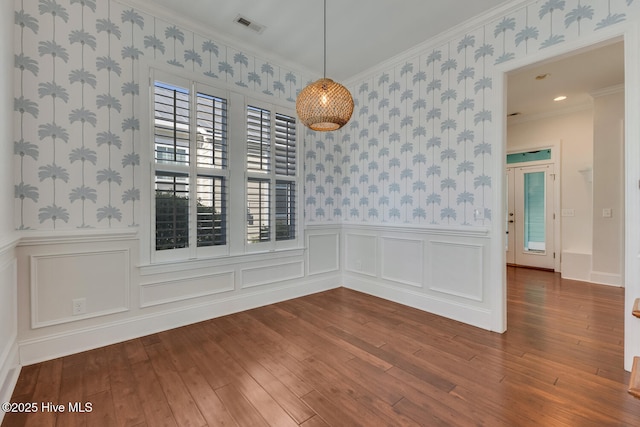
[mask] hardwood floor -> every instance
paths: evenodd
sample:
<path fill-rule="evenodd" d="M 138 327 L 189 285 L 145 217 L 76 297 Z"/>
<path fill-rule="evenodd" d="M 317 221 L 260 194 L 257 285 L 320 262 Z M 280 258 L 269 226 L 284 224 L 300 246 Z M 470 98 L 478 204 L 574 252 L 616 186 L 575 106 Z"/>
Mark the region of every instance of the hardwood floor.
<path fill-rule="evenodd" d="M 343 288 L 272 305 L 23 368 L 12 401 L 63 404 L 65 413 L 6 414 L 2 426 L 228 426 L 477 426 L 640 426 L 640 401 L 627 394 L 628 373 L 623 370 L 623 289 L 563 280 L 555 273 L 508 267 L 508 332 L 499 335 Z M 68 402 L 91 403 L 91 412 L 69 413 Z"/>

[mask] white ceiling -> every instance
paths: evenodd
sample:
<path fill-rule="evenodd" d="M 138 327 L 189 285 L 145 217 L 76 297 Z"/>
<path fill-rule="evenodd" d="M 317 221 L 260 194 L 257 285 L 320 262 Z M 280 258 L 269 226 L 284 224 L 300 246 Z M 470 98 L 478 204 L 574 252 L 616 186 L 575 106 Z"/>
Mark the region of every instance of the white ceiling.
<path fill-rule="evenodd" d="M 520 0 L 327 0 L 327 76 L 341 82 L 357 75 L 419 44 L 492 9 L 523 3 Z M 227 43 L 310 73 L 321 75 L 323 71 L 323 0 L 123 0 L 158 16 L 207 31 Z M 570 108 L 590 102 L 589 92 L 624 83 L 622 42 L 511 72 L 508 81 L 508 113 L 520 112 L 519 118 L 552 111 Z M 235 22 L 238 14 L 265 28 L 260 34 Z M 555 103 L 551 99 L 561 93 L 568 96 L 567 102 Z M 535 76 L 544 73 L 551 75 L 542 81 L 535 80 Z"/>
<path fill-rule="evenodd" d="M 344 81 L 408 49 L 497 6 L 515 1 L 494 0 L 327 0 L 327 76 L 337 81 Z M 155 11 L 162 10 L 196 23 L 211 30 L 212 35 L 220 35 L 224 40 L 235 41 L 239 47 L 244 47 L 273 59 L 283 59 L 288 63 L 297 65 L 300 69 L 319 75 L 323 73 L 323 0 L 128 0 L 146 6 L 147 10 Z M 257 33 L 235 22 L 238 14 L 266 28 L 262 33 Z"/>
<path fill-rule="evenodd" d="M 508 120 L 512 121 L 574 109 L 591 104 L 592 100 L 591 94 L 601 91 L 624 85 L 624 46 L 622 41 L 588 49 L 521 69 L 508 74 L 507 89 L 507 114 L 520 113 Z M 553 98 L 563 94 L 568 98 L 561 102 L 554 102 Z M 541 80 L 535 78 L 546 74 L 549 76 Z"/>

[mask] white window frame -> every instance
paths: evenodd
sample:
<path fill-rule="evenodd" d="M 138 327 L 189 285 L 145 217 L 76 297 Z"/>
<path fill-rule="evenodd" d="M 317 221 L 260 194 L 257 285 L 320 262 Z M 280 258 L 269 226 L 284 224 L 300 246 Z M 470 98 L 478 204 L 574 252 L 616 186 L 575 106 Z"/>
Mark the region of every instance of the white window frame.
<path fill-rule="evenodd" d="M 247 170 L 247 135 L 246 106 L 251 105 L 270 110 L 275 121 L 275 113 L 297 118 L 295 110 L 289 105 L 269 97 L 185 70 L 181 70 L 158 63 L 141 61 L 141 81 L 148 81 L 148 100 L 141 108 L 147 124 L 142 131 L 143 150 L 141 156 L 141 163 L 149 165 L 148 169 L 143 168 L 148 184 L 141 190 L 143 199 L 150 203 L 143 203 L 143 222 L 148 222 L 148 226 L 141 228 L 141 239 L 148 243 L 142 245 L 141 265 L 149 265 L 225 258 L 263 252 L 273 252 L 303 249 L 303 225 L 304 217 L 302 208 L 303 188 L 301 180 L 302 170 L 301 156 L 303 141 L 301 126 L 296 119 L 296 169 L 294 177 L 289 177 L 295 186 L 295 239 L 275 241 L 275 185 L 272 185 L 271 198 L 274 206 L 271 210 L 273 229 L 271 241 L 258 244 L 247 244 L 247 182 L 249 174 Z M 191 93 L 201 92 L 227 100 L 227 168 L 225 172 L 226 188 L 226 245 L 213 246 L 200 248 L 194 247 L 160 250 L 155 250 L 155 173 L 156 169 L 154 153 L 154 81 L 159 81 L 189 89 Z M 272 128 L 272 157 L 275 150 L 274 121 Z M 194 225 L 196 220 L 194 214 L 190 219 Z"/>
<path fill-rule="evenodd" d="M 302 217 L 300 210 L 300 202 L 302 191 L 299 180 L 300 175 L 300 154 L 301 150 L 300 125 L 296 124 L 296 151 L 295 162 L 296 166 L 295 175 L 291 176 L 278 175 L 276 169 L 276 152 L 275 148 L 276 138 L 276 114 L 297 118 L 295 112 L 272 104 L 253 99 L 248 99 L 244 106 L 245 124 L 244 128 L 248 133 L 248 126 L 247 122 L 248 116 L 247 110 L 249 106 L 270 111 L 270 152 L 269 163 L 270 167 L 268 171 L 251 171 L 245 168 L 245 190 L 248 186 L 249 180 L 264 180 L 269 182 L 269 214 L 270 236 L 269 241 L 250 242 L 248 237 L 249 231 L 248 220 L 245 230 L 245 250 L 249 253 L 254 252 L 278 250 L 299 247 L 300 231 L 300 224 Z M 294 239 L 277 240 L 276 187 L 279 181 L 291 182 L 295 187 L 295 194 Z M 245 195 L 246 211 L 250 213 L 248 195 Z M 245 158 L 249 155 L 245 148 Z M 247 134 L 244 139 L 249 139 Z"/>
<path fill-rule="evenodd" d="M 152 70 L 150 82 L 151 101 L 149 121 L 152 131 L 150 140 L 151 158 L 151 189 L 150 193 L 151 217 L 150 222 L 151 230 L 150 234 L 154 262 L 160 262 L 179 259 L 195 259 L 227 255 L 229 251 L 227 218 L 229 217 L 228 206 L 228 183 L 229 179 L 228 162 L 226 167 L 200 167 L 196 159 L 197 153 L 197 95 L 200 93 L 224 99 L 228 103 L 229 94 L 227 92 L 191 79 L 158 70 Z M 176 164 L 159 163 L 155 161 L 154 125 L 153 120 L 155 109 L 154 91 L 156 82 L 160 82 L 189 90 L 189 127 L 190 131 L 189 136 L 190 151 L 188 166 Z M 156 174 L 164 172 L 186 174 L 189 185 L 189 245 L 183 248 L 156 250 L 156 214 L 155 180 Z M 227 208 L 222 214 L 225 218 L 225 244 L 197 247 L 197 231 L 198 217 L 195 205 L 197 198 L 197 187 L 198 177 L 209 177 L 222 178 L 225 186 L 223 205 Z M 228 134 L 227 136 L 227 154 L 228 152 Z"/>

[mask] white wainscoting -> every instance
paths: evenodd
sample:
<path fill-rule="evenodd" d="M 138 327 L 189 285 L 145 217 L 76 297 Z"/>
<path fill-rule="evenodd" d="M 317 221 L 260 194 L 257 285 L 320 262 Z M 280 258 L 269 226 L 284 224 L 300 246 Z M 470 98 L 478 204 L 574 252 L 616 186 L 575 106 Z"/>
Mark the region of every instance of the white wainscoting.
<path fill-rule="evenodd" d="M 335 228 L 325 231 L 308 232 L 306 238 L 307 254 L 306 252 L 307 274 L 311 276 L 314 275 L 339 272 L 340 268 L 340 230 Z"/>
<path fill-rule="evenodd" d="M 378 275 L 377 269 L 378 263 L 377 247 L 379 239 L 377 235 L 364 232 L 352 233 L 348 231 L 344 233 L 345 248 L 344 252 L 345 256 L 345 271 L 352 272 L 374 277 Z"/>
<path fill-rule="evenodd" d="M 489 246 L 488 229 L 483 227 L 410 227 L 386 225 L 358 225 L 344 226 L 343 233 L 345 242 L 343 256 L 346 266 L 343 278 L 343 286 L 490 330 L 493 324 L 493 309 L 489 291 Z"/>
<path fill-rule="evenodd" d="M 35 255 L 30 256 L 31 300 L 32 328 L 38 328 L 126 311 L 129 309 L 130 282 L 129 250 L 125 249 L 88 252 L 72 252 Z M 83 313 L 74 315 L 72 302 L 79 299 L 84 299 L 86 308 Z"/>
<path fill-rule="evenodd" d="M 302 278 L 304 275 L 304 263 L 301 259 L 295 260 L 279 260 L 267 262 L 259 262 L 252 266 L 240 269 L 241 279 L 241 288 L 249 288 L 271 284 L 289 280 Z"/>
<path fill-rule="evenodd" d="M 407 285 L 420 288 L 423 286 L 423 275 L 424 243 L 422 239 L 382 236 L 381 239 L 381 250 L 380 254 L 381 274 L 382 279 Z"/>
<path fill-rule="evenodd" d="M 17 263 L 15 255 L 15 247 L 17 240 L 0 242 L 0 402 L 6 402 L 10 400 L 14 388 L 20 371 L 18 352 L 17 281 Z M 0 423 L 4 414 L 0 412 Z"/>
<path fill-rule="evenodd" d="M 24 365 L 46 360 L 257 307 L 326 290 L 340 286 L 339 250 L 340 230 L 325 228 L 306 232 L 306 242 L 313 242 L 308 252 L 304 248 L 150 265 L 139 265 L 140 242 L 136 230 L 85 230 L 31 235 L 19 243 L 16 252 L 18 276 L 18 339 L 19 361 Z M 71 315 L 72 299 L 86 298 L 87 312 L 83 315 Z M 307 267 L 309 252 L 315 261 L 311 267 Z M 316 274 L 306 275 L 309 268 Z M 317 254 L 327 252 L 323 258 Z"/>
<path fill-rule="evenodd" d="M 179 279 L 165 280 L 140 284 L 140 308 L 149 307 L 157 305 L 164 304 L 221 293 L 234 291 L 235 285 L 235 271 L 228 271 L 183 277 Z"/>
<path fill-rule="evenodd" d="M 436 292 L 479 302 L 483 301 L 483 284 L 484 280 L 483 267 L 483 245 L 477 244 L 460 243 L 448 241 L 430 240 L 427 260 L 428 269 L 431 275 L 429 289 Z"/>

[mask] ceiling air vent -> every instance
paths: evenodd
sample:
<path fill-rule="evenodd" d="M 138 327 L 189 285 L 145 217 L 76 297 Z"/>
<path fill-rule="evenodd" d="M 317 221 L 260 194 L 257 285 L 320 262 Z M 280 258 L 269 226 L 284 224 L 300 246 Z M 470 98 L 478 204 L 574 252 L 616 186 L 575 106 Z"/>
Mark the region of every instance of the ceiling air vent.
<path fill-rule="evenodd" d="M 256 23 L 245 17 L 241 15 L 239 15 L 235 18 L 234 22 L 235 22 L 258 33 L 262 33 L 266 27 L 262 25 Z"/>

